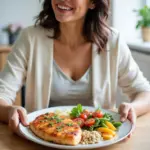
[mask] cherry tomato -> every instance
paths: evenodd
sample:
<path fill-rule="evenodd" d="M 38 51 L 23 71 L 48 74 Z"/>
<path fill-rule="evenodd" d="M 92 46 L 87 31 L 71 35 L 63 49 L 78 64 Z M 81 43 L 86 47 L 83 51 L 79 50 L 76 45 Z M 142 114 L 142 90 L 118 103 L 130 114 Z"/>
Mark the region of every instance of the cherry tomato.
<path fill-rule="evenodd" d="M 86 120 L 84 124 L 85 124 L 85 126 L 89 127 L 95 124 L 95 119 L 93 118 L 89 118 L 91 119 Z"/>
<path fill-rule="evenodd" d="M 82 113 L 87 115 L 88 118 L 91 114 L 92 113 L 87 110 L 85 108 Z"/>
<path fill-rule="evenodd" d="M 81 113 L 79 117 L 85 120 L 87 119 L 87 115 L 83 113 Z"/>
<path fill-rule="evenodd" d="M 83 127 L 84 123 L 84 119 L 80 118 L 76 118 L 72 120 L 77 123 L 80 127 Z"/>
<path fill-rule="evenodd" d="M 94 113 L 92 114 L 94 118 L 102 118 L 103 117 L 103 113 L 100 111 L 94 111 L 96 112 L 92 112 Z"/>

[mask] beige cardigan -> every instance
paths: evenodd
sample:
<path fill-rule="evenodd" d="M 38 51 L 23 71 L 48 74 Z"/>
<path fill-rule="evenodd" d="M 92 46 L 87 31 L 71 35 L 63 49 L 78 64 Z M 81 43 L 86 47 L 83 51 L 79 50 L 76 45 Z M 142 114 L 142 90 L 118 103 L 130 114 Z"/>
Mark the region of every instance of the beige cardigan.
<path fill-rule="evenodd" d="M 20 36 L 16 42 L 13 47 L 13 51 L 9 54 L 8 58 L 7 63 L 4 69 L 0 74 L 0 98 L 10 103 L 14 101 L 16 96 L 16 92 L 21 88 L 22 84 L 26 84 L 26 97 L 25 106 L 28 112 L 41 109 L 48 107 L 51 93 L 51 88 L 53 65 L 53 39 L 47 38 L 54 33 L 47 31 L 40 27 L 36 27 L 31 26 L 23 30 Z M 97 53 L 97 48 L 95 44 L 93 44 L 92 63 L 93 97 L 93 101 L 94 105 L 100 105 L 104 108 L 114 108 L 116 105 L 116 96 L 117 88 L 118 84 L 126 94 L 130 97 L 134 96 L 137 92 L 146 91 L 150 91 L 150 87 L 148 82 L 143 76 L 141 72 L 132 57 L 130 51 L 127 46 L 121 38 L 119 33 L 113 29 L 113 32 L 109 39 L 107 46 L 107 51 L 99 53 Z"/>

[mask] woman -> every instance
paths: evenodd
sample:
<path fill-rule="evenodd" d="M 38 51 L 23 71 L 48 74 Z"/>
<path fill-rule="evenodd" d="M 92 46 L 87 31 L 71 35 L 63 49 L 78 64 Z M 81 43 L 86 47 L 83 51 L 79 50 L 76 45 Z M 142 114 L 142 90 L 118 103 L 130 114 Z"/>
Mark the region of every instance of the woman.
<path fill-rule="evenodd" d="M 44 2 L 43 9 L 37 19 L 36 26 L 25 28 L 13 48 L 13 52 L 9 55 L 7 63 L 3 71 L 0 76 L 0 120 L 7 122 L 13 131 L 17 132 L 18 125 L 20 121 L 23 125 L 27 126 L 26 111 L 20 107 L 12 106 L 12 104 L 15 99 L 16 93 L 20 88 L 22 84 L 26 83 L 26 108 L 28 112 L 58 105 L 71 105 L 79 103 L 86 105 L 101 105 L 101 107 L 108 109 L 112 109 L 116 106 L 115 96 L 118 84 L 122 88 L 123 92 L 127 94 L 131 100 L 131 103 L 124 103 L 119 107 L 119 111 L 122 121 L 129 119 L 135 124 L 137 116 L 141 115 L 149 111 L 150 103 L 150 86 L 147 80 L 143 76 L 137 65 L 133 59 L 129 50 L 125 43 L 123 42 L 119 33 L 113 29 L 109 29 L 106 24 L 108 16 L 109 6 L 109 0 L 45 0 Z"/>

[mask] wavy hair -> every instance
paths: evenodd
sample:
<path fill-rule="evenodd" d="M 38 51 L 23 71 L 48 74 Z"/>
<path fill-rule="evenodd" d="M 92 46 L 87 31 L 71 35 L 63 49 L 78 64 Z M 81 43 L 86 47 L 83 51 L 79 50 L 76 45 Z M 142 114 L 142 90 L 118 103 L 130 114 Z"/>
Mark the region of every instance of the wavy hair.
<path fill-rule="evenodd" d="M 93 9 L 89 9 L 86 15 L 86 16 L 83 29 L 83 35 L 86 39 L 86 40 L 94 43 L 98 46 L 99 50 L 99 52 L 105 50 L 108 39 L 110 29 L 107 24 L 107 20 L 109 15 L 109 9 L 110 1 L 108 0 L 93 0 L 91 1 L 95 4 L 95 8 Z M 53 9 L 52 10 L 51 0 L 44 0 L 43 5 L 43 9 L 36 18 L 36 21 L 35 26 L 39 25 L 46 29 L 50 30 L 54 30 L 54 34 L 52 38 L 57 39 L 60 35 L 59 22 L 56 20 Z"/>

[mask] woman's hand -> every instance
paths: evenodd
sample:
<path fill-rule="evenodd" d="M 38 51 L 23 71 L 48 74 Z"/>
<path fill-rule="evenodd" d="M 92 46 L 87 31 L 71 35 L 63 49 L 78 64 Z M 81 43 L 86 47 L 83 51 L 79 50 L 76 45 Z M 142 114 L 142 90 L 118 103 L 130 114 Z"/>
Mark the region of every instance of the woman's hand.
<path fill-rule="evenodd" d="M 121 118 L 120 118 L 123 123 L 126 119 L 129 119 L 133 125 L 133 131 L 135 130 L 136 122 L 136 120 L 137 116 L 135 111 L 131 103 L 122 103 L 119 108 L 119 113 L 121 116 Z M 127 137 L 129 137 L 130 138 L 133 132 Z"/>
<path fill-rule="evenodd" d="M 28 126 L 27 118 L 27 114 L 26 110 L 22 107 L 18 106 L 11 106 L 9 110 L 8 117 L 8 123 L 11 130 L 21 136 L 22 136 L 20 132 L 19 131 L 19 123 L 21 122 L 24 126 Z"/>

